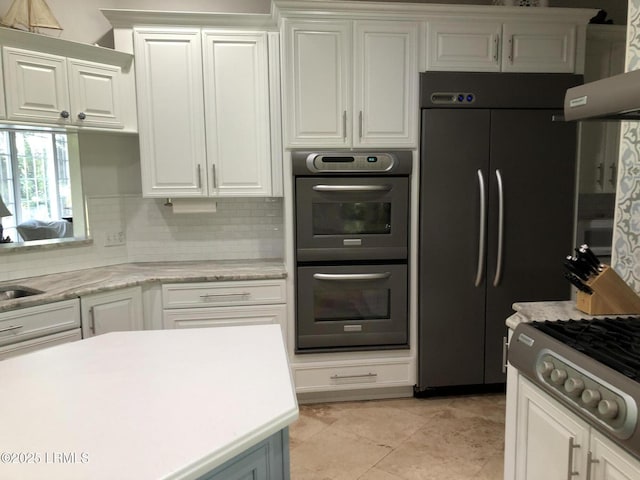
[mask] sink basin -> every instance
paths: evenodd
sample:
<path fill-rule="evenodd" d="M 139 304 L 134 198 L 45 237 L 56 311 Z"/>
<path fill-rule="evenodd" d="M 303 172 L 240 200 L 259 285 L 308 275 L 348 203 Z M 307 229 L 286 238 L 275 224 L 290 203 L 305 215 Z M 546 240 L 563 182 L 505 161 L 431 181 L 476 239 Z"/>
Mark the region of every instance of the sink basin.
<path fill-rule="evenodd" d="M 23 286 L 15 285 L 8 286 L 4 286 L 0 287 L 0 301 L 30 296 L 40 294 L 45 292 L 39 290 Z"/>

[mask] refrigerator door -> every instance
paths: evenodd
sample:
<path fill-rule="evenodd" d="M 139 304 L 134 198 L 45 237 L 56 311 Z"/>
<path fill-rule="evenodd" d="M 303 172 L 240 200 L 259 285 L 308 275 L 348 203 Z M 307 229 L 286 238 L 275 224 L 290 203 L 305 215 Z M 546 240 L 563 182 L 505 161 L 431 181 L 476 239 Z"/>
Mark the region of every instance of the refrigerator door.
<path fill-rule="evenodd" d="M 491 155 L 489 175 L 489 217 L 488 224 L 485 383 L 501 383 L 505 381 L 503 370 L 503 339 L 507 334 L 505 319 L 513 313 L 512 304 L 519 301 L 541 301 L 566 300 L 570 298 L 570 286 L 563 276 L 562 259 L 572 251 L 572 221 L 574 209 L 575 151 L 576 138 L 575 124 L 551 121 L 552 115 L 560 112 L 549 110 L 491 110 Z M 500 236 L 499 213 L 501 199 L 503 206 L 503 232 Z M 500 189 L 497 172 L 503 181 Z"/>
<path fill-rule="evenodd" d="M 486 274 L 483 252 L 484 238 L 479 236 L 485 220 L 481 216 L 481 204 L 486 202 L 489 167 L 490 110 L 431 109 L 422 111 L 421 167 L 420 184 L 419 305 L 419 389 L 445 386 L 483 384 Z M 482 260 L 479 273 L 479 255 Z M 483 180 L 486 188 L 480 187 Z"/>

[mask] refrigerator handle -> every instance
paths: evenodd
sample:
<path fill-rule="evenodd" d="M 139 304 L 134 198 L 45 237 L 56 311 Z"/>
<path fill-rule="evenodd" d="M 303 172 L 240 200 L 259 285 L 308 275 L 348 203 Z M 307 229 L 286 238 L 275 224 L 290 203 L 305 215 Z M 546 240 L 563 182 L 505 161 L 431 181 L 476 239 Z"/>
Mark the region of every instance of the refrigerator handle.
<path fill-rule="evenodd" d="M 502 176 L 500 170 L 496 169 L 495 173 L 497 182 L 499 210 L 498 213 L 498 245 L 495 276 L 494 275 L 493 286 L 497 287 L 501 280 L 503 264 L 504 231 L 504 193 Z"/>
<path fill-rule="evenodd" d="M 487 219 L 486 210 L 486 205 L 485 184 L 484 177 L 481 170 L 478 168 L 477 173 L 479 187 L 480 205 L 479 231 L 478 252 L 478 259 L 476 276 L 474 286 L 479 287 L 481 283 L 484 273 L 485 243 L 486 217 Z"/>

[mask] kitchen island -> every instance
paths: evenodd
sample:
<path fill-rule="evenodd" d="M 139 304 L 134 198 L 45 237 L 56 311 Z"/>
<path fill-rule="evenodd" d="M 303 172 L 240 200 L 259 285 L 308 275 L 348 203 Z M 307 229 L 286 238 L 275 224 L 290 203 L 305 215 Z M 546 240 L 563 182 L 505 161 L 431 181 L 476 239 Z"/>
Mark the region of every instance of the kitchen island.
<path fill-rule="evenodd" d="M 42 479 L 210 479 L 244 478 L 252 472 L 261 479 L 289 479 L 287 427 L 297 418 L 298 409 L 279 325 L 259 325 L 253 326 L 111 333 L 13 358 L 0 362 L 0 422 L 3 432 L 0 439 L 0 478 Z"/>

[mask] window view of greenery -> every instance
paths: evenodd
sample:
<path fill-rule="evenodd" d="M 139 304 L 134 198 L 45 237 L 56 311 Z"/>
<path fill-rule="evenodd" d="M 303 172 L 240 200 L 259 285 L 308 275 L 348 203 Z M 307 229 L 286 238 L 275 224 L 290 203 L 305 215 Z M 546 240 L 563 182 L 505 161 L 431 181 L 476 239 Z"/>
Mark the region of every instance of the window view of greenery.
<path fill-rule="evenodd" d="M 8 237 L 13 242 L 73 237 L 73 218 L 67 137 L 65 133 L 21 130 L 10 130 L 2 129 L 0 133 L 0 196 L 11 215 L 0 219 L 4 228 L 3 237 Z"/>

